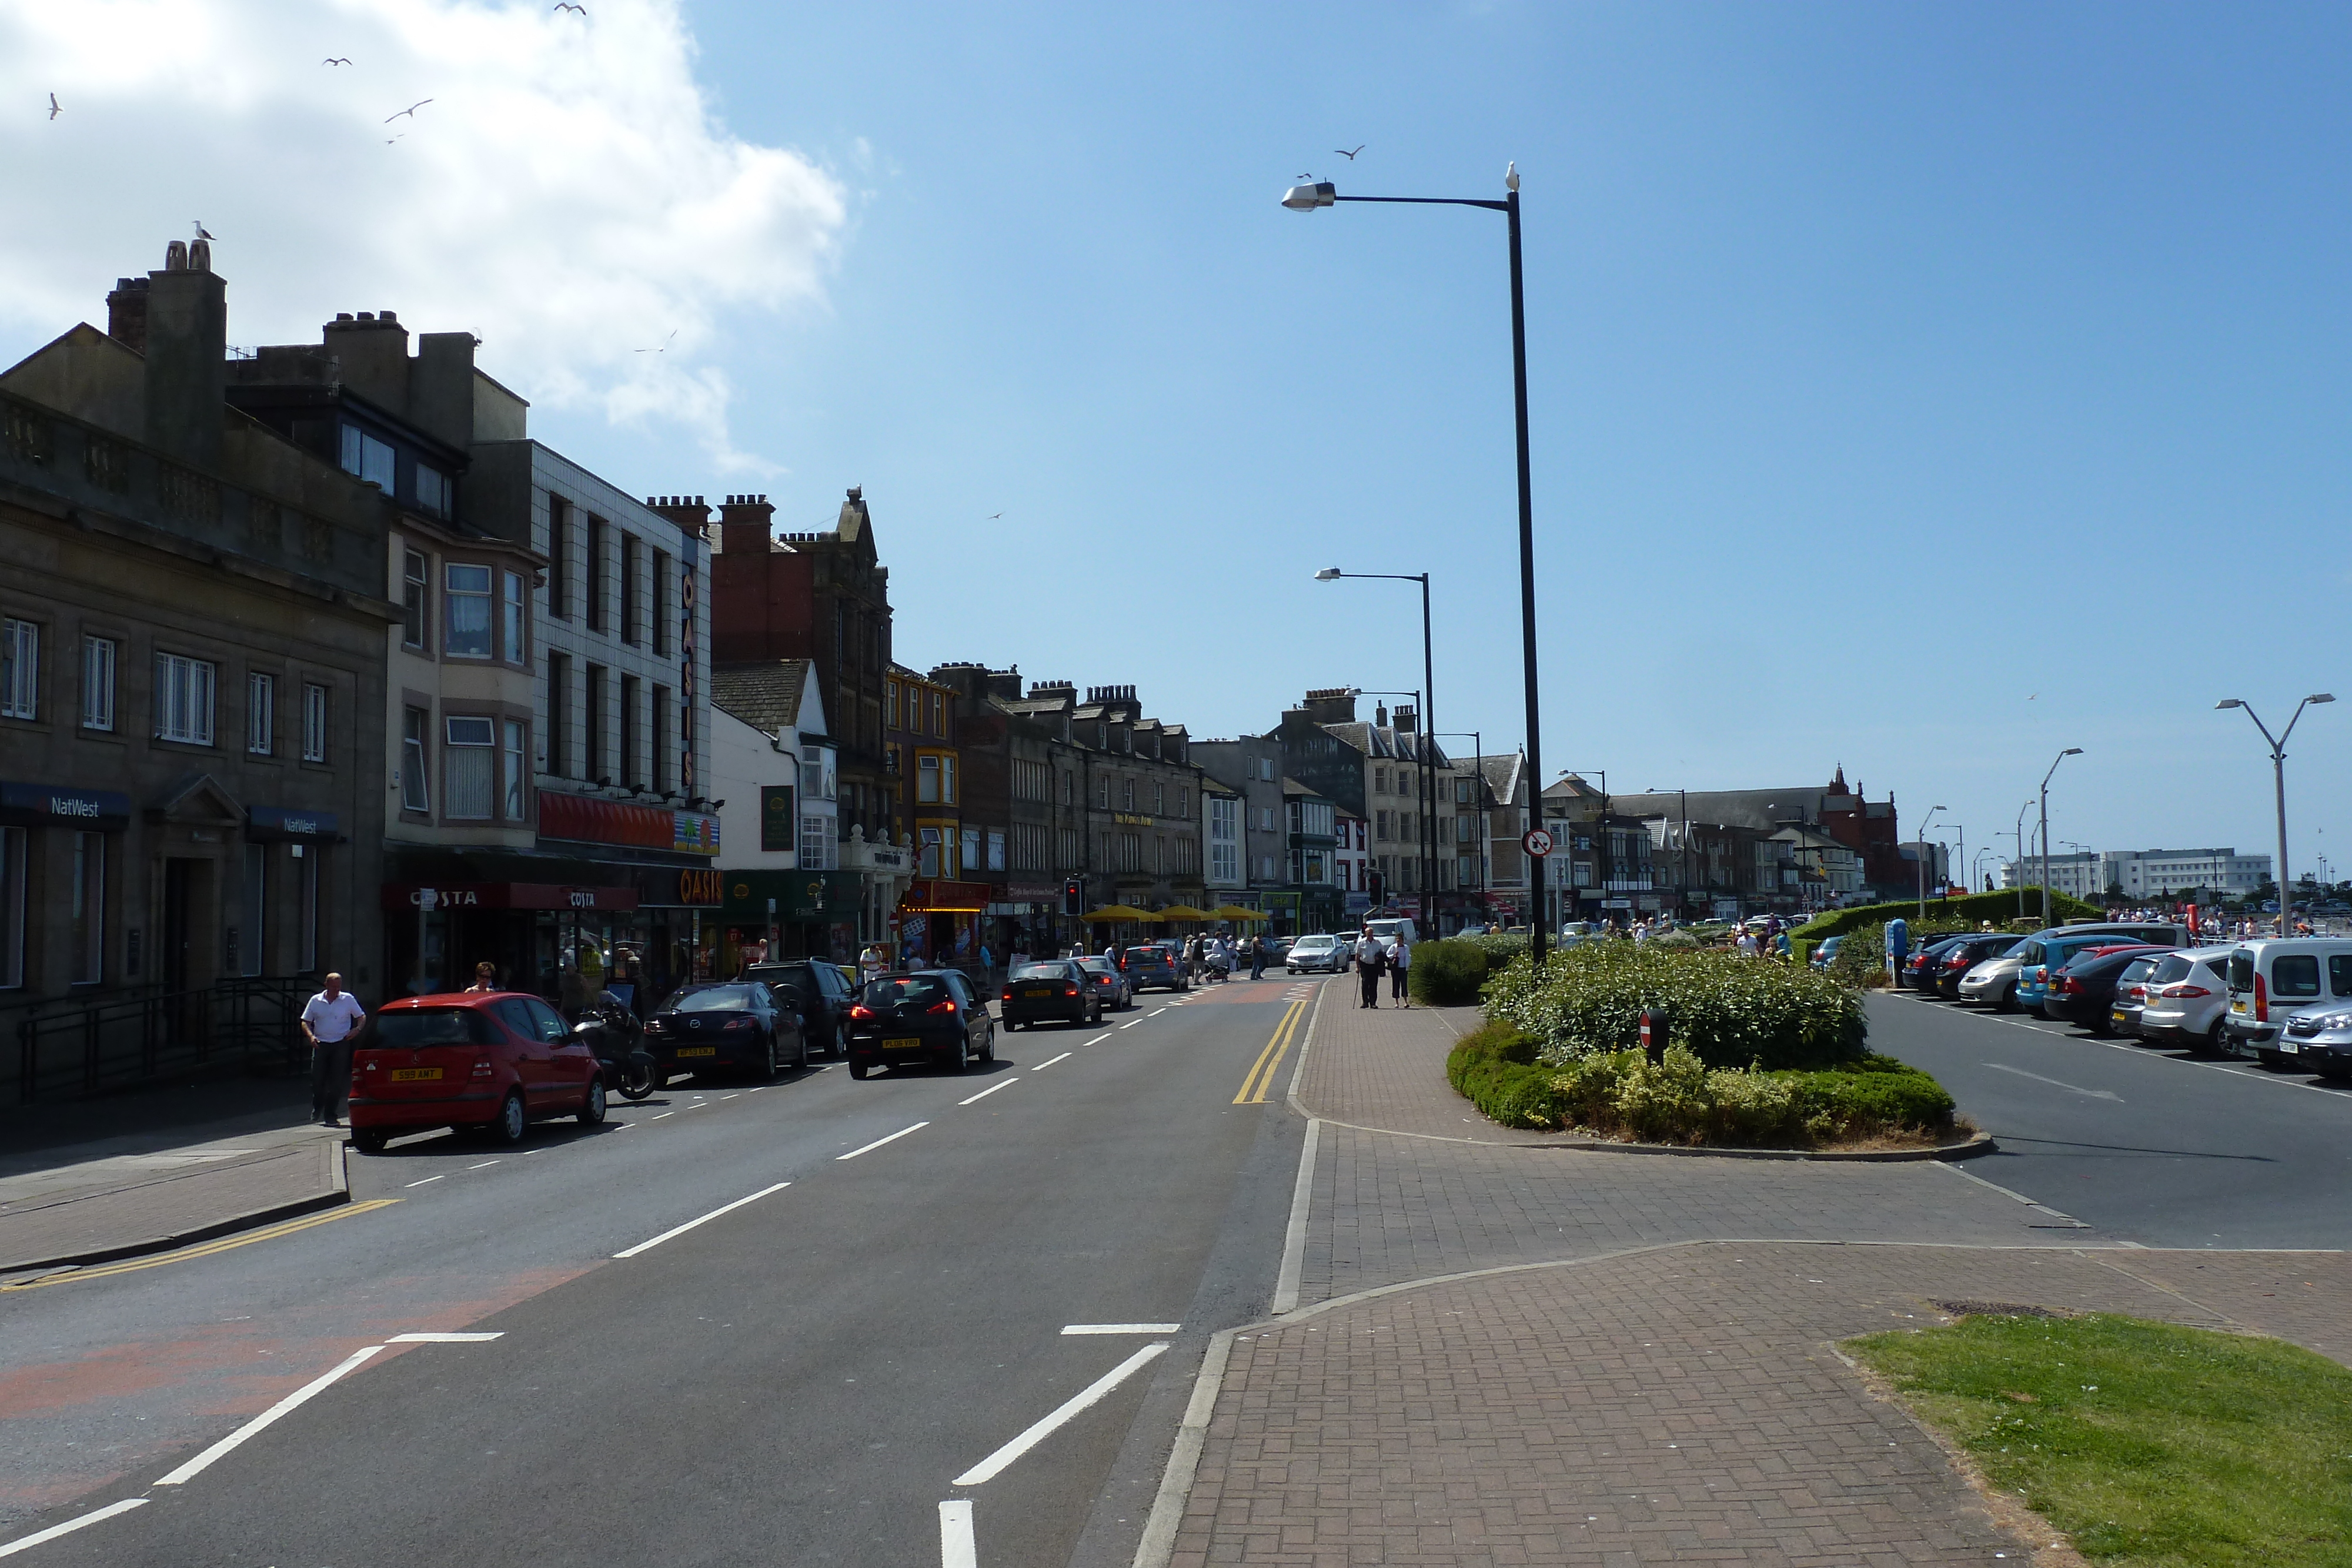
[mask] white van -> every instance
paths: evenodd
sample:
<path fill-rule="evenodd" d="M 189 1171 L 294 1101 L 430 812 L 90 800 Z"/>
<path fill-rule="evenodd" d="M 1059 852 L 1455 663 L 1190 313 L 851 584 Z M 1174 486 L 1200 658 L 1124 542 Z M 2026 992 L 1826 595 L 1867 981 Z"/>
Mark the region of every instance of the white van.
<path fill-rule="evenodd" d="M 2227 969 L 2228 1008 L 2219 1041 L 2231 1054 L 2254 1057 L 2271 1065 L 2283 1064 L 2290 1053 L 2281 1051 L 2282 1032 L 2288 1019 L 2305 1010 L 2340 1009 L 2352 996 L 2352 939 L 2307 937 L 2260 939 L 2242 942 L 2231 950 Z"/>
<path fill-rule="evenodd" d="M 1400 935 L 1410 944 L 1418 945 L 1420 940 L 1413 919 L 1407 917 L 1370 919 L 1366 922 L 1365 932 L 1381 942 L 1384 947 L 1392 950 Z"/>

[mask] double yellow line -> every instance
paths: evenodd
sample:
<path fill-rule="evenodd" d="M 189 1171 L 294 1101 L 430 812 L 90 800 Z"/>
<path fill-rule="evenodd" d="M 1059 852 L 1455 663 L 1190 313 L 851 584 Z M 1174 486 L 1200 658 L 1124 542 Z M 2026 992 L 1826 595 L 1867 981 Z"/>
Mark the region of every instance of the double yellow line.
<path fill-rule="evenodd" d="M 1292 1001 L 1266 1045 L 1252 1066 L 1239 1092 L 1232 1103 L 1235 1104 L 1265 1103 L 1272 1079 L 1290 1044 L 1297 1035 L 1300 1021 L 1309 1009 L 1309 1001 L 1302 998 Z"/>
<path fill-rule="evenodd" d="M 168 1253 L 58 1273 L 17 1284 L 0 1286 L 0 1291 L 22 1291 L 108 1277 L 169 1265 L 271 1239 L 346 1218 L 392 1206 L 402 1200 L 381 1198 L 352 1203 L 252 1231 L 234 1235 Z"/>

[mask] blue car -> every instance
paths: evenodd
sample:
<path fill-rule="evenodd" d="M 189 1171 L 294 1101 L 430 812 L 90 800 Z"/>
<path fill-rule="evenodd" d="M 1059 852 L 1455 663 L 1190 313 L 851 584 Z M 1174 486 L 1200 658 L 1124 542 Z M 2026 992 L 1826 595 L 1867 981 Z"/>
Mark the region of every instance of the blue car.
<path fill-rule="evenodd" d="M 2020 1009 L 2046 1017 L 2057 1018 L 2045 1006 L 2052 978 L 2080 956 L 2103 948 L 2120 948 L 2147 945 L 2133 936 L 2113 932 L 2088 932 L 2052 931 L 2029 937 L 2018 949 L 2019 965 L 2015 1001 Z"/>

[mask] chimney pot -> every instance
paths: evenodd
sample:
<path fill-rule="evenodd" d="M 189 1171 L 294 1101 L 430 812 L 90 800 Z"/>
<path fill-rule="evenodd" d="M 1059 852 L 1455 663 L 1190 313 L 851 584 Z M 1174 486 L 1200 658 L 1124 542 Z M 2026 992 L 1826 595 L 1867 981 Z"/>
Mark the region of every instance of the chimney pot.
<path fill-rule="evenodd" d="M 375 317 L 373 312 L 358 312 L 356 319 L 360 321 L 373 321 Z"/>
<path fill-rule="evenodd" d="M 386 309 L 379 311 L 377 319 L 383 323 L 395 323 L 397 319 L 394 311 Z"/>
<path fill-rule="evenodd" d="M 337 312 L 335 319 L 340 322 L 348 322 L 353 319 L 352 313 L 347 312 Z"/>
<path fill-rule="evenodd" d="M 189 255 L 189 270 L 199 272 L 211 272 L 211 257 L 209 242 L 199 238 L 191 245 Z"/>
<path fill-rule="evenodd" d="M 180 271 L 188 270 L 187 247 L 185 243 L 177 239 L 168 242 L 163 269 L 167 271 Z"/>

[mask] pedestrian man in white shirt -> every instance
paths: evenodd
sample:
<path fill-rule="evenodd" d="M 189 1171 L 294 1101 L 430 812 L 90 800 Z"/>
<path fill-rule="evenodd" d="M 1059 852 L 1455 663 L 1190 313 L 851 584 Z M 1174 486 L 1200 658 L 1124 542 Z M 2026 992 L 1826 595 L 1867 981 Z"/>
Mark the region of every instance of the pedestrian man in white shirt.
<path fill-rule="evenodd" d="M 312 1047 L 310 1074 L 313 1118 L 322 1125 L 336 1125 L 338 1107 L 346 1095 L 350 1072 L 350 1040 L 365 1020 L 366 1013 L 354 997 L 341 988 L 341 975 L 331 971 L 324 978 L 323 988 L 307 1002 L 299 1018 L 300 1028 Z"/>
<path fill-rule="evenodd" d="M 1355 955 L 1360 982 L 1360 1008 L 1377 1008 L 1379 1004 L 1379 979 L 1386 959 L 1386 951 L 1380 940 L 1368 930 L 1357 945 Z"/>

